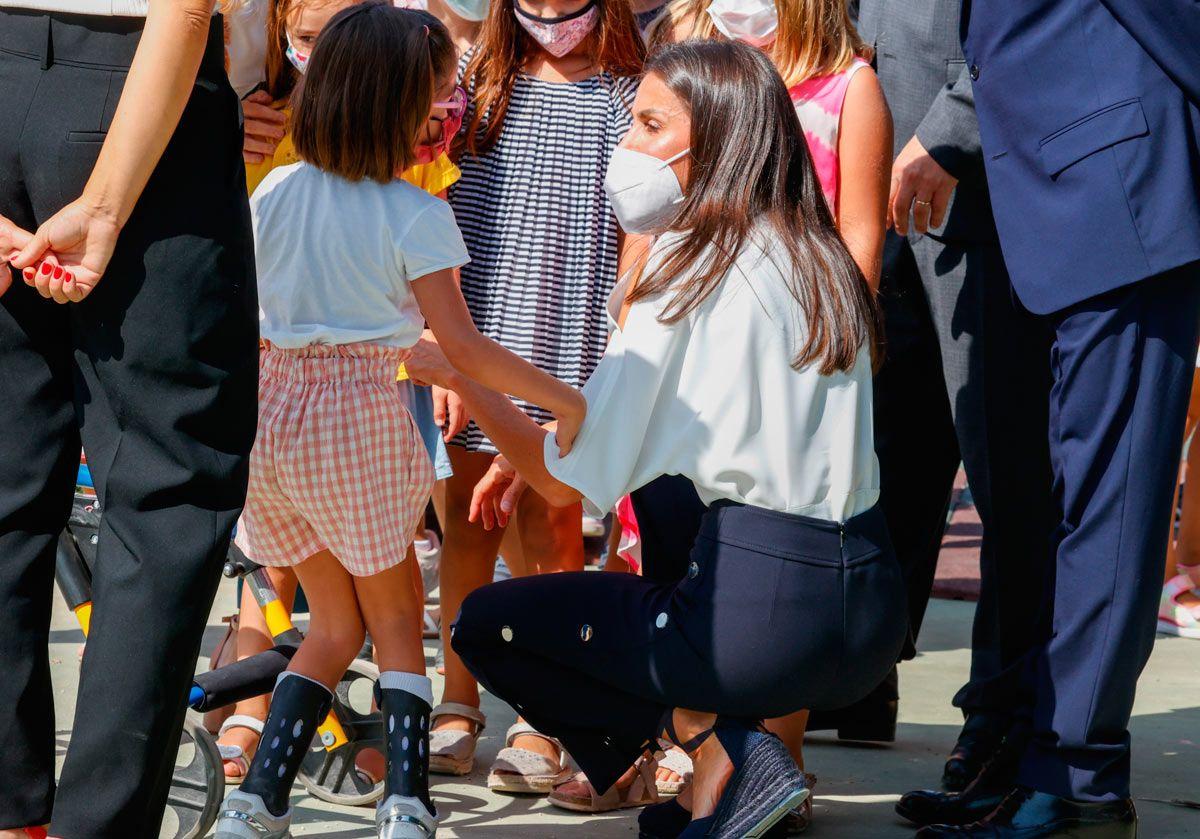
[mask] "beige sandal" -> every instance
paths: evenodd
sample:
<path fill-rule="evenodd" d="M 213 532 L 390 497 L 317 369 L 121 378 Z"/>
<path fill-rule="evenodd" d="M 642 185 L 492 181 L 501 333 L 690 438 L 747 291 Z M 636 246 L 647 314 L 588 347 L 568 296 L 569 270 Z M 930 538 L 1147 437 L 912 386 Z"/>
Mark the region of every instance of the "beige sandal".
<path fill-rule="evenodd" d="M 238 786 L 244 780 L 249 767 L 250 757 L 241 746 L 218 743 L 217 746 L 223 765 L 231 764 L 237 767 L 239 771 L 235 775 L 225 774 L 225 784 Z M 218 731 L 218 737 L 222 736 L 232 728 L 242 728 L 252 731 L 261 739 L 264 725 L 263 721 L 247 715 L 235 714 L 227 718 Z"/>
<path fill-rule="evenodd" d="M 430 714 L 429 748 L 430 752 L 429 771 L 434 774 L 465 775 L 472 771 L 479 736 L 486 726 L 486 718 L 478 708 L 458 703 L 450 702 L 437 705 Z M 434 721 L 440 716 L 460 716 L 474 723 L 474 731 L 434 730 Z"/>
<path fill-rule="evenodd" d="M 667 745 L 662 757 L 658 759 L 658 768 L 668 770 L 679 776 L 680 780 L 676 781 L 669 781 L 656 779 L 656 788 L 658 793 L 665 796 L 678 795 L 691 781 L 693 774 L 693 762 L 686 752 L 673 745 Z"/>
<path fill-rule="evenodd" d="M 551 792 L 556 786 L 572 778 L 569 758 L 561 742 L 554 738 L 539 732 L 527 723 L 517 722 L 507 730 L 505 747 L 499 751 L 491 767 L 487 780 L 488 789 L 500 792 L 546 794 Z M 521 736 L 535 736 L 551 744 L 558 750 L 558 760 L 552 760 L 535 751 L 513 747 L 514 740 Z"/>
<path fill-rule="evenodd" d="M 600 796 L 583 773 L 577 773 L 574 777 L 558 786 L 547 797 L 550 803 L 557 807 L 575 812 L 598 813 L 641 807 L 659 802 L 660 798 L 656 788 L 655 775 L 658 764 L 654 757 L 645 754 L 635 765 L 637 774 L 629 785 L 622 789 L 616 784 Z M 568 786 L 577 782 L 582 784 L 588 795 L 578 795 L 568 791 Z"/>

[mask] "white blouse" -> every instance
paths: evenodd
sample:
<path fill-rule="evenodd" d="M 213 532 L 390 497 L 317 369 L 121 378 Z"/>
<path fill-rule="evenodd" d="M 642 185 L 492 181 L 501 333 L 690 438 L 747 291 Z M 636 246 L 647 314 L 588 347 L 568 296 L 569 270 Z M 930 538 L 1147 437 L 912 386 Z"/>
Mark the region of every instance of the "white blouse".
<path fill-rule="evenodd" d="M 871 363 L 869 351 L 862 349 L 852 370 L 824 377 L 810 366 L 797 371 L 790 366 L 806 329 L 798 302 L 790 295 L 780 265 L 789 265 L 785 248 L 765 235 L 747 245 L 722 283 L 698 309 L 670 326 L 657 320 L 671 293 L 638 301 L 630 307 L 623 329 L 614 332 L 605 355 L 584 388 L 588 414 L 570 453 L 560 459 L 553 434 L 547 434 L 544 457 L 551 475 L 581 492 L 593 514 L 610 510 L 619 497 L 665 474 L 681 474 L 692 480 L 705 505 L 724 498 L 767 509 L 840 522 L 871 508 L 879 497 L 878 465 L 873 444 Z M 626 289 L 622 283 L 609 301 L 610 317 L 619 309 Z M 651 260 L 661 255 L 673 234 L 665 234 L 656 244 Z"/>

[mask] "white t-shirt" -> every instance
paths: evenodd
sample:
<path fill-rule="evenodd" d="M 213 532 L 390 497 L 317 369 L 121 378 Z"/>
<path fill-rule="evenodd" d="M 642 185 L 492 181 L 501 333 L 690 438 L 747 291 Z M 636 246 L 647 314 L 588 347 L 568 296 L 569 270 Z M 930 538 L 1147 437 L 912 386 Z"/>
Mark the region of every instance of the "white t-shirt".
<path fill-rule="evenodd" d="M 368 342 L 401 347 L 411 347 L 419 338 L 425 323 L 409 283 L 432 272 L 464 265 L 470 260 L 449 204 L 400 179 L 383 184 L 368 180 L 352 182 L 301 162 L 272 170 L 250 198 L 259 292 L 261 336 L 281 348 Z"/>
<path fill-rule="evenodd" d="M 763 238 L 766 244 L 749 243 L 719 287 L 699 308 L 675 324 L 662 324 L 657 317 L 669 300 L 669 293 L 632 304 L 622 330 L 614 332 L 604 356 L 584 388 L 588 415 L 569 455 L 560 459 L 553 435 L 548 433 L 544 452 L 547 468 L 556 478 L 582 492 L 593 512 L 610 510 L 619 497 L 665 474 L 681 474 L 692 480 L 704 504 L 727 499 L 767 509 L 841 522 L 874 506 L 879 496 L 878 464 L 873 446 L 871 355 L 863 348 L 852 370 L 823 377 L 812 366 L 796 371 L 790 365 L 806 329 L 800 307 L 788 290 L 779 265 L 789 265 L 784 248 Z M 614 290 L 609 312 L 620 308 L 625 284 Z M 655 246 L 658 255 L 673 234 L 665 234 Z"/>

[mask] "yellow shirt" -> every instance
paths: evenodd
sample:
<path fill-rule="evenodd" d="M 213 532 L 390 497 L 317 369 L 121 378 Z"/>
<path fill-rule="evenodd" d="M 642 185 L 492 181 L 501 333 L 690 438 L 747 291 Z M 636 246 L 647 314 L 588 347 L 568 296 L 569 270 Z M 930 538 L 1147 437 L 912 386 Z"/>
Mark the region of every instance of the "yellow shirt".
<path fill-rule="evenodd" d="M 438 195 L 459 179 L 462 173 L 444 152 L 439 157 L 430 163 L 416 165 L 403 173 L 402 179 L 434 195 Z M 280 141 L 273 156 L 255 164 L 246 163 L 246 177 L 248 194 L 252 194 L 261 182 L 272 169 L 298 162 L 298 157 L 289 131 Z M 282 112 L 290 118 L 291 114 L 290 109 L 285 107 Z"/>

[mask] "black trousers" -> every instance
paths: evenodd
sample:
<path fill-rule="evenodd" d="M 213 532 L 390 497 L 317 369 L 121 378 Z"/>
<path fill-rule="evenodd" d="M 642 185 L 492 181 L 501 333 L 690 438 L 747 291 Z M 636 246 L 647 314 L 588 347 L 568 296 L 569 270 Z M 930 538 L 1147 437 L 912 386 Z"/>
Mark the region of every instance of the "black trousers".
<path fill-rule="evenodd" d="M 181 122 L 125 228 L 101 283 L 82 304 L 60 305 L 40 297 L 18 277 L 0 300 L 0 587 L 0 751 L 6 770 L 0 789 L 0 828 L 52 823 L 59 837 L 152 837 L 158 833 L 185 708 L 185 699 L 230 534 L 244 500 L 248 458 L 256 423 L 257 306 L 237 100 L 224 75 L 220 18 L 214 18 L 204 61 Z M 0 214 L 31 230 L 81 193 L 114 112 L 144 22 L 127 18 L 101 18 L 0 10 Z M 67 521 L 82 439 L 104 511 L 94 578 L 94 617 L 83 663 L 70 747 L 55 796 L 55 721 L 47 651 L 56 538 Z"/>
<path fill-rule="evenodd" d="M 664 711 L 676 707 L 757 719 L 781 716 L 803 708 L 834 708 L 864 696 L 894 663 L 908 627 L 900 574 L 878 506 L 841 525 L 719 501 L 705 512 L 681 581 L 660 584 L 631 574 L 582 572 L 527 577 L 486 586 L 467 597 L 452 631 L 453 647 L 483 686 L 512 705 L 542 732 L 559 737 L 598 791 L 610 787 L 656 735 Z M 639 524 L 657 531 L 671 522 L 645 520 L 639 508 Z"/>
<path fill-rule="evenodd" d="M 929 598 L 945 528 L 955 473 L 962 461 L 984 530 L 980 546 L 981 586 L 973 630 L 971 676 L 954 701 L 962 709 L 1012 712 L 1019 703 L 1023 657 L 1036 638 L 1037 621 L 1051 561 L 1051 535 L 1054 526 L 1049 451 L 1045 430 L 1048 419 L 1050 331 L 1014 299 L 1000 250 L 996 244 L 940 242 L 930 236 L 914 242 L 889 233 L 880 292 L 886 321 L 884 362 L 874 381 L 875 437 L 880 464 L 882 505 L 906 582 L 913 635 L 903 657 L 912 657 Z M 896 699 L 894 681 L 880 687 Z"/>

